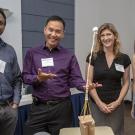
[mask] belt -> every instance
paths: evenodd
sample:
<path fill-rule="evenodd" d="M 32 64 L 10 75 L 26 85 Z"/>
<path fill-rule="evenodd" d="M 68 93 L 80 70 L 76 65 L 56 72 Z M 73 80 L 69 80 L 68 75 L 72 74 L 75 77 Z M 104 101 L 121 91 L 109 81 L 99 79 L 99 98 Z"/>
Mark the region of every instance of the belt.
<path fill-rule="evenodd" d="M 0 106 L 5 106 L 9 105 L 12 100 L 7 100 L 3 101 L 0 101 Z"/>
<path fill-rule="evenodd" d="M 36 105 L 40 104 L 51 105 L 55 105 L 59 103 L 64 102 L 64 101 L 69 99 L 71 98 L 67 97 L 63 99 L 53 100 L 49 100 L 45 101 L 38 99 L 40 98 L 34 97 L 33 98 L 33 103 Z"/>

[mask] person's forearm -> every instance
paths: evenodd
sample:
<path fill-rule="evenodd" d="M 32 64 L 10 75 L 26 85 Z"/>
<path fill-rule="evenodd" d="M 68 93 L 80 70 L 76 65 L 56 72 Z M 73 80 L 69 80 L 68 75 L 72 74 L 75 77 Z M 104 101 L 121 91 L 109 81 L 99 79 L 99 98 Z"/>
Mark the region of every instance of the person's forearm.
<path fill-rule="evenodd" d="M 133 85 L 132 92 L 135 93 L 135 82 L 133 80 Z"/>
<path fill-rule="evenodd" d="M 93 90 L 89 90 L 91 91 L 89 92 L 91 96 L 97 105 L 101 102 L 101 101 L 96 91 L 96 89 L 91 89 Z"/>
<path fill-rule="evenodd" d="M 128 91 L 129 86 L 129 82 L 127 81 L 123 86 L 121 90 L 120 94 L 117 100 L 116 100 L 118 103 L 120 105 L 122 101 L 123 101 Z"/>
<path fill-rule="evenodd" d="M 33 83 L 37 83 L 38 82 L 37 75 L 25 74 L 24 72 L 23 77 L 23 82 L 26 84 L 32 85 Z"/>
<path fill-rule="evenodd" d="M 133 100 L 134 105 L 135 103 L 135 81 L 133 81 L 133 86 L 132 90 Z"/>

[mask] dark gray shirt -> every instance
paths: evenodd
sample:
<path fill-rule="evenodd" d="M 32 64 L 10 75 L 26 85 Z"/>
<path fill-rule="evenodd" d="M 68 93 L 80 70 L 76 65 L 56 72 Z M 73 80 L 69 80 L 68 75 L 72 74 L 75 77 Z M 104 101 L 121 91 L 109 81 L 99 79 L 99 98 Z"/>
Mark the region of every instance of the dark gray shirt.
<path fill-rule="evenodd" d="M 3 73 L 1 69 L 0 70 L 0 101 L 12 100 L 14 102 L 12 103 L 16 103 L 18 104 L 20 100 L 21 96 L 21 87 L 22 83 L 21 78 L 21 72 L 17 61 L 17 57 L 15 51 L 12 46 L 11 46 L 4 42 L 2 41 L 4 40 L 0 39 L 0 69 L 3 66 L 1 64 L 4 63 L 5 63 L 3 70 L 4 68 Z"/>

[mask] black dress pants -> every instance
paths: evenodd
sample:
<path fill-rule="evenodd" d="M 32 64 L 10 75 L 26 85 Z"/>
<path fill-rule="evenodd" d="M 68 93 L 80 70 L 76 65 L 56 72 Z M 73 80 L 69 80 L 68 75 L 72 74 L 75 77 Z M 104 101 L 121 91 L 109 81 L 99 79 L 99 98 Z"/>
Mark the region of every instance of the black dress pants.
<path fill-rule="evenodd" d="M 72 125 L 72 104 L 70 98 L 67 99 L 62 101 L 55 104 L 50 102 L 51 103 L 45 104 L 47 103 L 32 104 L 30 110 L 27 122 L 26 123 L 24 130 L 24 135 L 32 135 L 38 132 L 42 132 L 44 131 L 50 133 L 52 135 L 59 135 L 59 132 L 61 128 L 67 127 L 71 127 Z"/>

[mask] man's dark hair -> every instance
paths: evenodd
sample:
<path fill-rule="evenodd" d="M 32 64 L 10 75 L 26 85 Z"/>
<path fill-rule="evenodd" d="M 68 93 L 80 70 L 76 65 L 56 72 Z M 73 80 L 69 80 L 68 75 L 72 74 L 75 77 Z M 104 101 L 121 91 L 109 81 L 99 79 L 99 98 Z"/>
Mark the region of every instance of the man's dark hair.
<path fill-rule="evenodd" d="M 54 15 L 50 17 L 49 17 L 46 22 L 45 26 L 47 26 L 47 24 L 51 21 L 58 21 L 62 23 L 65 30 L 65 22 L 60 16 Z"/>
<path fill-rule="evenodd" d="M 1 7 L 0 9 L 0 13 L 3 17 L 5 21 L 5 24 L 3 25 L 6 25 L 6 16 L 3 9 Z"/>

